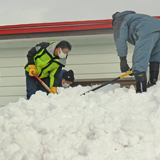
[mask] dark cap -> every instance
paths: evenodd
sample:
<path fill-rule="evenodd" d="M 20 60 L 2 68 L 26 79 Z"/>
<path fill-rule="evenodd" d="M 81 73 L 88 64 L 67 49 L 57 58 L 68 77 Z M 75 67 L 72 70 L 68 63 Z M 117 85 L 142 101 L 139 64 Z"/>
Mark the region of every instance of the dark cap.
<path fill-rule="evenodd" d="M 74 82 L 74 72 L 71 70 L 64 72 L 62 78 L 63 78 L 67 81 Z"/>

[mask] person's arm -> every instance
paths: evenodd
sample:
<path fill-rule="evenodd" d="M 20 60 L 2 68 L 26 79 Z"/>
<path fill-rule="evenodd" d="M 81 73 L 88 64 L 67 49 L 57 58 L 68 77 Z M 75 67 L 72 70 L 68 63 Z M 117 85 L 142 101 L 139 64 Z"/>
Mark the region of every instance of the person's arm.
<path fill-rule="evenodd" d="M 129 69 L 130 71 L 130 69 L 127 63 L 127 58 L 126 58 L 128 50 L 127 44 L 128 36 L 128 27 L 127 22 L 124 21 L 120 26 L 115 26 L 114 31 L 114 38 L 117 50 L 118 55 L 120 59 L 120 66 L 121 72 L 127 72 Z"/>
<path fill-rule="evenodd" d="M 55 93 L 57 92 L 58 80 L 59 75 L 62 69 L 62 66 L 57 67 L 56 69 L 52 70 L 49 76 L 50 76 L 50 87 L 54 94 Z"/>
<path fill-rule="evenodd" d="M 34 57 L 38 52 L 38 50 L 36 50 L 36 47 L 34 47 L 30 49 L 27 55 L 28 62 L 25 67 L 27 67 L 28 65 L 29 69 L 29 74 L 30 76 L 34 76 L 32 73 L 36 74 L 36 70 L 34 61 Z M 40 46 L 39 48 L 41 48 Z"/>
<path fill-rule="evenodd" d="M 114 39 L 117 50 L 117 53 L 119 57 L 123 57 L 127 56 L 128 49 L 127 45 L 128 35 L 128 27 L 126 19 L 125 21 L 124 19 L 123 23 L 119 23 L 115 24 L 114 29 L 113 27 L 114 33 Z"/>
<path fill-rule="evenodd" d="M 120 38 L 115 42 L 117 50 L 117 53 L 119 57 L 126 57 L 127 55 L 128 49 L 126 40 L 122 37 L 123 38 Z"/>

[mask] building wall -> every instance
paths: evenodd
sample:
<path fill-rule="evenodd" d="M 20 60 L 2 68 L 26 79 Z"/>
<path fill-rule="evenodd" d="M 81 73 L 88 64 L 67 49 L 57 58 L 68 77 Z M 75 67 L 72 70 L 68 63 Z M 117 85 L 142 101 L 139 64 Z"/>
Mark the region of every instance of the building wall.
<path fill-rule="evenodd" d="M 48 42 L 54 40 L 65 40 L 69 41 L 72 45 L 72 50 L 69 55 L 67 60 L 67 64 L 65 68 L 67 70 L 72 69 L 74 72 L 76 81 L 86 81 L 98 79 L 106 79 L 115 78 L 121 75 L 119 67 L 119 59 L 117 55 L 116 50 L 114 43 L 112 34 L 99 34 L 95 35 L 87 35 L 69 36 L 38 38 L 3 40 L 0 41 L 0 106 L 3 106 L 13 102 L 17 102 L 21 98 L 26 98 L 26 91 L 24 65 L 28 62 L 26 57 L 28 50 L 36 44 L 40 42 L 44 41 Z M 129 45 L 129 52 L 128 59 L 131 67 L 131 60 L 133 49 L 133 47 Z"/>

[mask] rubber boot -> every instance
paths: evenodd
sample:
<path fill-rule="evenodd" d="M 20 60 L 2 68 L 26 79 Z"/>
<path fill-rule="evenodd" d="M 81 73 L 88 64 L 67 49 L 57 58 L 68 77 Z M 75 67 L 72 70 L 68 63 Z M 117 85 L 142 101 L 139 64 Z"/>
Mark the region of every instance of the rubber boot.
<path fill-rule="evenodd" d="M 159 71 L 159 62 L 150 62 L 149 71 L 149 76 L 148 87 L 155 85 L 158 79 Z"/>
<path fill-rule="evenodd" d="M 136 93 L 140 93 L 148 91 L 147 90 L 147 83 L 146 72 L 142 72 L 138 73 L 134 73 L 135 78 L 136 82 Z"/>

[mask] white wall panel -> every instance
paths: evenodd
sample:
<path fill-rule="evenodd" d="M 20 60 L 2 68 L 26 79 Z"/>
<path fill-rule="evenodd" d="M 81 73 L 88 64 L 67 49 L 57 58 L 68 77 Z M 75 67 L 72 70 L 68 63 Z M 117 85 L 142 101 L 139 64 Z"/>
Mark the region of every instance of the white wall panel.
<path fill-rule="evenodd" d="M 80 79 L 86 79 L 84 78 L 83 77 L 83 73 L 84 75 L 88 74 L 89 77 L 89 75 L 98 74 L 103 74 L 107 75 L 105 77 L 103 76 L 103 78 L 107 78 L 105 79 L 109 78 L 113 78 L 114 77 L 110 77 L 106 74 L 111 73 L 113 73 L 118 75 L 119 77 L 122 73 L 120 71 L 119 66 L 120 68 L 119 63 L 112 63 L 108 64 L 102 63 L 104 64 L 91 64 L 75 65 L 70 65 L 66 66 L 67 71 L 68 70 L 74 67 L 74 72 L 77 74 L 75 75 L 78 80 L 79 78 L 76 76 L 81 75 L 81 78 Z M 95 79 L 100 79 L 101 77 L 98 76 L 97 78 L 95 76 Z"/>
<path fill-rule="evenodd" d="M 14 96 L 12 95 L 17 96 L 25 96 L 26 94 L 25 95 L 26 87 L 24 85 L 22 86 L 12 86 L 4 87 L 6 86 L 2 87 L 1 88 L 0 96 Z"/>
<path fill-rule="evenodd" d="M 1 87 L 5 87 L 4 86 L 6 87 L 15 86 L 25 86 L 25 82 L 26 84 L 25 80 L 25 76 L 21 77 L 0 77 L 0 92 L 2 92 L 1 89 Z"/>
<path fill-rule="evenodd" d="M 25 65 L 27 62 L 27 58 L 25 57 L 17 58 L 19 57 L 15 58 L 16 57 L 12 58 L 9 57 L 5 58 L 0 58 L 0 68 L 11 67 L 16 67 L 14 66 L 19 67 L 25 66 Z"/>
<path fill-rule="evenodd" d="M 1 96 L 0 99 L 0 107 L 3 107 L 8 104 L 11 103 L 17 102 L 20 98 L 25 98 L 25 96 Z"/>
<path fill-rule="evenodd" d="M 103 73 L 89 74 L 85 74 L 81 75 L 81 74 L 76 75 L 76 76 L 79 80 L 79 82 L 81 82 L 91 80 L 92 82 L 93 79 L 97 79 L 97 81 L 100 81 L 106 79 L 106 76 L 108 80 L 114 79 L 118 77 L 124 73 L 121 73 L 117 72 L 119 73 L 115 72 L 111 72 L 109 73 Z M 132 76 L 128 76 L 127 78 L 123 78 L 123 80 L 134 80 L 134 77 Z M 83 76 L 83 80 L 82 78 Z"/>
<path fill-rule="evenodd" d="M 68 56 L 67 61 L 67 65 L 65 66 L 70 65 L 85 64 L 92 64 L 94 63 L 96 64 L 99 63 L 97 64 L 101 63 L 99 64 L 104 63 L 119 63 L 120 61 L 119 62 L 119 58 L 116 54 L 110 53 L 104 53 L 92 54 L 88 54 L 89 53 L 82 55 L 83 54 L 79 55 L 72 55 Z M 128 59 L 129 59 L 128 62 L 131 62 L 131 57 L 129 54 Z"/>

